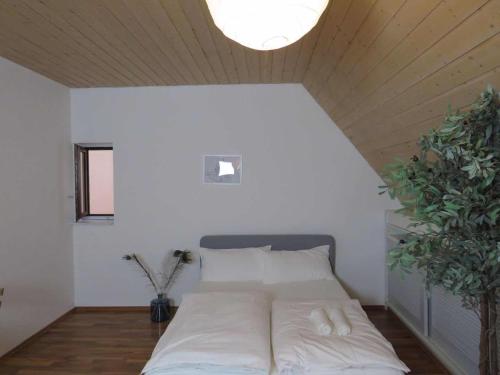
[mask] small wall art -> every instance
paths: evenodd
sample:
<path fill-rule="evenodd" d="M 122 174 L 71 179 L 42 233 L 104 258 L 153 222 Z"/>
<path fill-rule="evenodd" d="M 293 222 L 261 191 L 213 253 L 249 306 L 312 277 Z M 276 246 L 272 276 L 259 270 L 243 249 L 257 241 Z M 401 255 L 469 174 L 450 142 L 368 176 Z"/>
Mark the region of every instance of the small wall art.
<path fill-rule="evenodd" d="M 208 184 L 221 184 L 236 185 L 241 184 L 242 172 L 242 159 L 241 155 L 203 155 L 203 183 Z"/>

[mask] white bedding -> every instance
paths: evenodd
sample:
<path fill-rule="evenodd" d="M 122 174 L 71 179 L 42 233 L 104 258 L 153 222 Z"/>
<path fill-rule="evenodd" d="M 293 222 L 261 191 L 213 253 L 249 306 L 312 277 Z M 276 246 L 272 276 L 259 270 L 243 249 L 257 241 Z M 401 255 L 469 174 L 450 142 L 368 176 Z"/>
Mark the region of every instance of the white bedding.
<path fill-rule="evenodd" d="M 270 299 L 266 294 L 258 292 L 228 293 L 208 292 L 185 295 L 177 313 L 157 345 L 150 360 L 143 369 L 143 373 L 149 375 L 216 375 L 268 375 L 271 367 L 270 328 Z"/>
<path fill-rule="evenodd" d="M 267 293 L 271 296 L 273 300 L 278 299 L 299 299 L 310 300 L 323 299 L 346 300 L 351 299 L 336 278 L 332 280 L 317 280 L 287 283 L 265 284 L 258 282 L 200 282 L 196 290 L 198 292 L 230 292 L 253 291 L 259 291 Z"/>
<path fill-rule="evenodd" d="M 194 294 L 184 296 L 183 301 L 174 319 L 156 347 L 151 360 L 145 368 L 147 375 L 251 375 L 255 374 L 288 375 L 303 374 L 300 372 L 279 372 L 274 360 L 270 354 L 269 312 L 271 308 L 271 299 L 296 306 L 303 303 L 314 304 L 326 299 L 330 303 L 340 303 L 351 300 L 337 279 L 274 284 L 269 285 L 258 282 L 200 282 Z M 305 373 L 315 375 L 399 375 L 404 374 L 400 369 L 385 367 L 357 367 Z M 242 293 L 246 296 L 248 292 L 256 293 L 267 302 L 267 333 L 262 325 L 257 324 L 258 317 L 263 315 L 265 309 L 259 308 L 255 311 L 255 306 L 244 298 L 233 298 Z M 371 332 L 369 336 L 375 334 L 382 342 L 382 347 L 393 351 L 392 347 L 369 322 L 375 333 Z M 180 355 L 177 351 L 188 357 L 189 363 L 179 361 Z M 241 366 L 241 359 L 253 363 L 250 367 Z M 272 368 L 267 370 L 257 369 L 265 363 Z M 285 321 L 291 317 L 285 316 L 278 320 Z M 256 345 L 257 341 L 264 342 L 260 347 Z M 247 345 L 251 346 L 252 350 L 242 348 Z M 361 310 L 361 316 L 366 318 L 366 314 Z M 206 347 L 209 343 L 210 347 L 208 353 Z M 262 295 L 267 295 L 269 299 L 265 299 Z M 289 313 L 293 316 L 293 308 Z M 221 350 L 225 345 L 229 348 Z M 267 355 L 268 360 L 262 359 Z M 261 327 L 256 329 L 250 327 Z"/>
<path fill-rule="evenodd" d="M 331 371 L 328 371 L 324 373 L 315 373 L 310 375 L 402 375 L 403 373 L 402 371 L 386 368 L 382 368 L 378 369 L 374 368 L 351 368 L 347 369 Z M 273 367 L 270 375 L 281 375 L 278 370 L 275 364 L 273 362 Z"/>
<path fill-rule="evenodd" d="M 274 300 L 272 308 L 272 343 L 275 363 L 279 375 L 298 375 L 309 374 L 314 375 L 347 374 L 351 375 L 364 374 L 394 375 L 409 371 L 405 364 L 398 359 L 391 345 L 372 324 L 361 307 L 358 301 L 354 300 L 337 301 L 329 300 L 306 301 L 300 300 Z M 338 336 L 334 334 L 327 336 L 321 336 L 316 333 L 312 324 L 308 317 L 312 310 L 316 308 L 327 308 L 336 306 L 342 308 L 352 327 L 352 333 L 347 336 Z"/>

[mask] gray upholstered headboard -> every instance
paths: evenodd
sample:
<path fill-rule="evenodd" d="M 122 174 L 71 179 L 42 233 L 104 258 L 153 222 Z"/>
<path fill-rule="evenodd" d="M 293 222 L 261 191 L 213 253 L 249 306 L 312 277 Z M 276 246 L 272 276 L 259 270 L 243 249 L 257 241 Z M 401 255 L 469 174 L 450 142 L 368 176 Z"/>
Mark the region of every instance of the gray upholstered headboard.
<path fill-rule="evenodd" d="M 329 235 L 209 235 L 201 238 L 200 242 L 200 246 L 205 248 L 218 249 L 243 248 L 250 247 L 258 247 L 267 245 L 271 245 L 273 250 L 295 250 L 308 249 L 319 246 L 325 245 L 329 245 L 329 258 L 333 273 L 335 270 L 335 239 Z"/>

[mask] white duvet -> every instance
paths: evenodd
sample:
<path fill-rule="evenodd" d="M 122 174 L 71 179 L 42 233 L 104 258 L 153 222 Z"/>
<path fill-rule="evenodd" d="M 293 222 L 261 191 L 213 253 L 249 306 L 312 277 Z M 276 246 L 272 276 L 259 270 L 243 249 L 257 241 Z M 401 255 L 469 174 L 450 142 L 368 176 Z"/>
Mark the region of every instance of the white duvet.
<path fill-rule="evenodd" d="M 334 374 L 354 371 L 360 374 L 376 373 L 382 375 L 392 375 L 410 371 L 406 365 L 398 359 L 391 345 L 373 325 L 369 320 L 357 300 L 338 301 L 332 300 L 302 301 L 298 300 L 274 300 L 272 307 L 272 342 L 274 354 L 274 359 L 279 375 L 297 375 L 308 374 L 319 375 Z M 320 307 L 324 308 L 333 307 L 342 307 L 352 327 L 352 333 L 347 336 L 338 336 L 334 334 L 327 336 L 321 336 L 317 334 L 309 317 L 312 310 Z"/>
<path fill-rule="evenodd" d="M 255 292 L 228 293 L 222 292 L 212 292 L 210 293 L 195 293 L 185 295 L 175 316 L 157 345 L 150 360 L 143 370 L 143 374 L 150 375 L 208 375 L 212 374 L 225 375 L 269 375 L 271 365 L 270 332 L 270 300 L 266 294 Z"/>

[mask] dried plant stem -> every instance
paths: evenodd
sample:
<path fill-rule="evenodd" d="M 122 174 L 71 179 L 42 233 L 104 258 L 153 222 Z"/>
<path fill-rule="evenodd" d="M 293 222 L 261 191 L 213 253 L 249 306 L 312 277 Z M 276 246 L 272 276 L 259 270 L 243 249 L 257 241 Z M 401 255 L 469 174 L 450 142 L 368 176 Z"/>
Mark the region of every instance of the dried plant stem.
<path fill-rule="evenodd" d="M 147 277 L 150 281 L 154 289 L 156 294 L 160 294 L 160 291 L 158 287 L 156 282 L 151 274 L 150 270 L 142 262 L 136 255 L 137 254 L 133 254 L 132 257 L 137 264 L 141 267 Z"/>
<path fill-rule="evenodd" d="M 162 286 L 161 291 L 163 293 L 168 289 L 169 285 L 173 279 L 179 268 L 181 264 L 182 259 L 179 257 L 172 271 L 167 278 Z"/>

